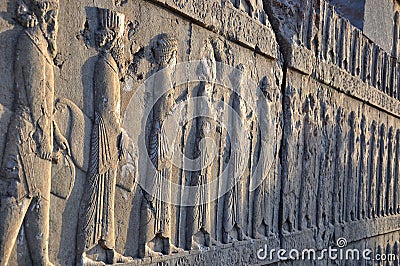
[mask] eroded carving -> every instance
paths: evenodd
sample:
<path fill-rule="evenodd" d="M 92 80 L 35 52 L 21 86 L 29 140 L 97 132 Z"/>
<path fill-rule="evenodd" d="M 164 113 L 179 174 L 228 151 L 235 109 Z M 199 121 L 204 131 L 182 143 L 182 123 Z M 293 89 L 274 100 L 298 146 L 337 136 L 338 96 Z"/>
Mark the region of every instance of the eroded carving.
<path fill-rule="evenodd" d="M 163 126 L 164 121 L 168 118 L 175 104 L 174 87 L 168 87 L 167 92 L 161 95 L 159 91 L 153 90 L 153 97 L 155 101 L 153 109 L 153 114 L 151 127 L 148 139 L 148 150 L 150 159 L 155 170 L 155 174 L 152 174 L 154 171 L 148 170 L 148 176 L 146 181 L 151 191 L 144 191 L 143 196 L 141 216 L 141 225 L 143 229 L 140 239 L 139 256 L 142 257 L 146 254 L 150 255 L 154 253 L 168 254 L 177 250 L 170 239 L 171 222 L 170 224 L 170 205 L 168 201 L 171 195 L 170 187 L 168 183 L 171 179 L 172 167 L 171 159 L 174 151 L 174 144 L 167 139 L 167 135 Z M 173 37 L 167 34 L 161 34 L 155 42 L 153 49 L 154 57 L 158 66 L 157 70 L 161 70 L 169 66 L 173 65 L 176 59 L 177 47 L 177 40 Z M 163 73 L 158 82 L 163 82 L 164 86 L 172 86 L 169 70 Z M 154 88 L 159 88 L 156 83 Z"/>
<path fill-rule="evenodd" d="M 253 207 L 253 220 L 252 237 L 258 239 L 264 239 L 274 233 L 272 228 L 273 210 L 273 189 L 274 173 L 273 166 L 275 153 L 273 148 L 275 129 L 272 123 L 272 117 L 273 118 L 271 110 L 272 100 L 272 95 L 270 95 L 271 85 L 266 76 L 260 81 L 260 89 L 262 93 L 259 92 L 257 106 L 264 106 L 262 101 L 266 101 L 266 111 L 259 107 L 257 117 L 259 120 L 258 126 L 259 126 L 258 132 L 259 144 L 258 149 L 260 150 L 254 152 L 258 154 L 257 163 L 262 165 L 260 166 L 260 172 L 256 172 L 253 176 L 253 181 L 260 185 L 254 190 Z"/>
<path fill-rule="evenodd" d="M 51 186 L 51 171 L 52 161 L 58 161 L 57 149 L 69 151 L 68 143 L 65 138 L 61 135 L 53 116 L 54 108 L 54 85 L 53 60 L 57 52 L 56 46 L 58 26 L 57 22 L 58 10 L 58 0 L 34 0 L 29 2 L 19 1 L 17 7 L 18 20 L 25 29 L 20 34 L 16 47 L 14 67 L 15 75 L 15 111 L 9 127 L 7 143 L 1 171 L 2 175 L 1 180 L 6 184 L 7 190 L 1 191 L 0 206 L 0 265 L 7 265 L 20 228 L 24 226 L 27 239 L 30 248 L 31 260 L 34 265 L 51 265 L 48 254 L 50 190 Z"/>
<path fill-rule="evenodd" d="M 116 252 L 115 247 L 114 202 L 118 164 L 126 151 L 124 144 L 127 140 L 127 136 L 123 132 L 121 125 L 120 102 L 120 78 L 124 69 L 122 37 L 124 33 L 124 15 L 107 9 L 98 9 L 99 26 L 96 35 L 96 44 L 100 54 L 95 66 L 94 79 L 94 102 L 95 116 L 91 136 L 91 142 L 89 164 L 84 194 L 81 203 L 80 223 L 78 231 L 77 246 L 77 262 L 84 265 L 100 265 L 132 261 L 131 257 L 126 257 Z"/>
<path fill-rule="evenodd" d="M 241 71 L 236 75 L 232 76 L 232 85 L 237 87 L 237 91 L 232 93 L 231 101 L 232 107 L 230 114 L 231 131 L 230 134 L 230 157 L 229 174 L 227 183 L 229 189 L 225 196 L 224 200 L 222 243 L 229 243 L 236 239 L 240 241 L 248 238 L 243 228 L 244 218 L 243 214 L 244 202 L 245 200 L 242 193 L 244 189 L 245 179 L 245 169 L 247 165 L 249 157 L 248 155 L 249 145 L 247 133 L 248 131 L 242 128 L 247 126 L 246 121 L 247 111 L 246 104 L 241 96 L 241 92 L 245 89 L 243 79 L 245 68 L 245 66 L 240 64 L 236 67 Z"/>
<path fill-rule="evenodd" d="M 317 163 L 317 140 L 318 140 L 316 128 L 316 116 L 314 114 L 317 108 L 315 98 L 310 94 L 303 103 L 302 110 L 304 116 L 303 125 L 303 143 L 301 179 L 300 196 L 298 209 L 302 210 L 304 211 L 299 212 L 298 223 L 298 229 L 301 230 L 309 228 L 315 228 L 316 224 L 316 217 L 313 210 L 316 210 L 316 195 L 314 194 L 315 184 L 317 184 L 316 176 L 314 172 L 318 170 Z"/>
<path fill-rule="evenodd" d="M 336 147 L 335 148 L 335 176 L 333 188 L 332 221 L 333 224 L 343 223 L 344 222 L 342 201 L 344 196 L 344 192 L 340 189 L 344 187 L 344 182 L 342 178 L 338 178 L 345 173 L 345 156 L 346 142 L 345 144 L 346 133 L 344 127 L 344 117 L 345 117 L 343 108 L 339 107 L 337 110 L 335 120 L 336 121 L 335 132 Z"/>
<path fill-rule="evenodd" d="M 206 81 L 202 81 L 199 86 L 197 94 L 199 101 L 196 107 L 196 112 L 198 112 L 196 120 L 196 134 L 194 158 L 200 158 L 200 170 L 193 173 L 191 177 L 191 186 L 197 186 L 196 206 L 190 209 L 187 220 L 189 230 L 187 230 L 189 235 L 187 244 L 189 248 L 193 247 L 198 248 L 209 247 L 216 242 L 211 234 L 212 230 L 210 206 L 210 192 L 206 185 L 213 179 L 212 170 L 213 162 L 216 150 L 214 145 L 216 141 L 217 126 L 215 120 L 216 111 L 213 105 L 213 92 L 214 88 L 213 81 L 216 77 L 216 63 L 214 58 L 210 59 L 202 59 L 199 71 L 199 76 Z"/>
<path fill-rule="evenodd" d="M 374 119 L 371 124 L 370 131 L 370 147 L 368 165 L 368 193 L 367 192 L 368 198 L 368 218 L 372 218 L 376 217 L 377 210 L 376 209 L 376 204 L 375 200 L 376 194 L 376 181 L 377 169 L 376 169 L 378 161 L 377 160 L 378 154 L 377 150 L 378 142 L 378 138 L 377 134 L 378 132 L 377 123 Z"/>

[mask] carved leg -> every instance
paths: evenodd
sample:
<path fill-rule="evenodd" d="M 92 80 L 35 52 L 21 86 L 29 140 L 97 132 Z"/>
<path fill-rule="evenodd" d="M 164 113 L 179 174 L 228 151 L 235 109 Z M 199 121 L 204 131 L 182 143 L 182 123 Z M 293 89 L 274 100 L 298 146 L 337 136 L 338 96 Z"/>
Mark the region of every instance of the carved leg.
<path fill-rule="evenodd" d="M 86 256 L 86 255 L 85 251 L 82 255 L 82 266 L 100 266 L 107 265 L 102 261 L 97 261 Z"/>
<path fill-rule="evenodd" d="M 205 248 L 209 248 L 211 245 L 211 237 L 209 233 L 208 233 L 202 226 L 199 231 L 194 235 L 193 236 L 193 242 L 196 247 L 196 249 L 201 250 Z"/>
<path fill-rule="evenodd" d="M 170 253 L 181 253 L 185 251 L 183 249 L 178 247 L 171 243 L 170 239 L 168 237 L 168 241 L 169 249 Z"/>
<path fill-rule="evenodd" d="M 52 266 L 53 264 L 49 261 L 48 254 L 48 247 L 49 225 L 49 209 L 50 203 L 49 201 L 39 197 L 32 199 L 30 206 L 26 213 L 25 220 L 25 224 L 27 240 L 33 264 L 34 265 Z"/>
<path fill-rule="evenodd" d="M 144 256 L 142 257 L 156 257 L 163 256 L 163 255 L 161 252 L 157 252 L 153 251 L 147 244 L 143 247 L 145 247 Z"/>
<path fill-rule="evenodd" d="M 209 232 L 205 228 L 201 228 L 201 230 L 204 234 L 206 246 L 209 247 L 214 246 L 218 246 L 221 244 L 213 238 Z"/>
<path fill-rule="evenodd" d="M 226 244 L 230 243 L 230 236 L 228 232 L 224 230 L 223 229 L 222 236 L 222 241 L 225 245 Z"/>
<path fill-rule="evenodd" d="M 237 224 L 236 223 L 237 233 L 237 240 L 240 241 L 250 240 L 250 239 L 246 234 L 243 229 L 241 225 Z"/>
<path fill-rule="evenodd" d="M 109 264 L 122 263 L 126 263 L 134 261 L 132 257 L 128 257 L 121 254 L 116 251 L 114 250 L 116 249 L 112 249 L 110 250 L 106 250 L 107 262 Z"/>
<path fill-rule="evenodd" d="M 0 199 L 0 265 L 3 266 L 7 265 L 13 248 L 23 221 L 31 199 L 24 198 L 18 205 L 14 197 L 4 197 Z"/>

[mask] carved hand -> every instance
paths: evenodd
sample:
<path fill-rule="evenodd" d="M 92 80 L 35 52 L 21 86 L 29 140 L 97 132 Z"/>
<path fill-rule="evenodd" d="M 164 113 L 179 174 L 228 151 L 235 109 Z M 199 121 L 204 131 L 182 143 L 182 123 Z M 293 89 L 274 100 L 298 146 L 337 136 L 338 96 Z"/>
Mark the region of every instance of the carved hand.
<path fill-rule="evenodd" d="M 37 18 L 33 15 L 29 14 L 24 14 L 19 16 L 19 21 L 22 25 L 23 26 L 27 28 L 31 28 L 35 27 L 38 23 L 38 22 Z"/>
<path fill-rule="evenodd" d="M 42 142 L 38 149 L 38 153 L 39 157 L 45 160 L 47 160 L 51 161 L 52 159 L 52 148 L 50 144 L 46 139 L 44 142 Z"/>
<path fill-rule="evenodd" d="M 67 139 L 63 136 L 58 128 L 57 124 L 53 121 L 54 131 L 54 137 L 57 145 L 61 150 L 66 151 L 69 156 L 71 155 L 70 152 L 70 148 Z"/>
<path fill-rule="evenodd" d="M 118 158 L 119 160 L 124 159 L 127 153 L 129 142 L 129 137 L 125 130 L 124 129 L 120 129 L 122 130 L 119 137 L 118 149 L 119 153 Z"/>
<path fill-rule="evenodd" d="M 56 142 L 58 146 L 61 150 L 66 151 L 69 156 L 70 156 L 70 148 L 68 142 L 64 136 L 59 136 L 56 138 Z"/>

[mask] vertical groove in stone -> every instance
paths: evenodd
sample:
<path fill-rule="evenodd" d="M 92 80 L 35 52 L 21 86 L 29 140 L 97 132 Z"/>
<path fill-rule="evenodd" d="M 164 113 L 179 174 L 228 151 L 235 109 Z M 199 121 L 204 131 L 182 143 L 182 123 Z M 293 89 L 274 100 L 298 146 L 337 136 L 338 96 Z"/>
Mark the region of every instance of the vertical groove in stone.
<path fill-rule="evenodd" d="M 394 164 L 393 141 L 394 134 L 393 130 L 393 126 L 389 128 L 388 137 L 388 147 L 387 149 L 388 153 L 387 162 L 386 179 L 385 181 L 387 185 L 385 199 L 385 213 L 386 215 L 393 214 L 393 205 L 392 207 L 393 199 L 393 175 L 394 173 L 393 168 Z"/>
<path fill-rule="evenodd" d="M 399 209 L 400 204 L 399 199 L 399 180 L 400 152 L 400 130 L 399 128 L 396 132 L 396 138 L 395 155 L 394 168 L 394 172 L 393 179 L 394 177 L 393 196 L 393 203 L 394 213 L 398 214 L 400 211 L 400 207 Z"/>

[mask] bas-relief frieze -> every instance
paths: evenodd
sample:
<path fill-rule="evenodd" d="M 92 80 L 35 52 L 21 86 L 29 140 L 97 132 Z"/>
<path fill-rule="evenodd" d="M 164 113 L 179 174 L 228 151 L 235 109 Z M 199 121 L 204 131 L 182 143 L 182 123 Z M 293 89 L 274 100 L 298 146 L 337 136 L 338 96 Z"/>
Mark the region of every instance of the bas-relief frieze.
<path fill-rule="evenodd" d="M 92 33 L 94 47 L 86 46 L 97 53 L 93 71 L 93 117 L 89 117 L 73 102 L 67 98 L 55 99 L 54 64 L 57 53 L 57 37 L 60 3 L 55 0 L 20 1 L 16 5 L 16 19 L 23 29 L 15 45 L 14 68 L 14 104 L 1 166 L 0 217 L 0 265 L 8 265 L 19 231 L 23 227 L 29 249 L 30 259 L 34 265 L 51 265 L 48 248 L 51 199 L 50 194 L 62 200 L 68 201 L 76 181 L 78 171 L 86 174 L 78 217 L 70 217 L 77 220 L 75 257 L 77 265 L 133 264 L 198 265 L 254 265 L 260 262 L 256 252 L 266 244 L 273 247 L 308 244 L 328 245 L 332 237 L 344 236 L 353 242 L 398 230 L 400 203 L 398 193 L 399 125 L 396 119 L 380 118 L 377 109 L 362 107 L 355 99 L 343 101 L 336 91 L 329 88 L 322 92 L 316 80 L 308 81 L 300 74 L 289 71 L 283 103 L 277 86 L 272 84 L 276 77 L 263 73 L 254 89 L 247 81 L 248 77 L 254 78 L 253 65 L 236 62 L 229 42 L 205 37 L 205 51 L 196 69 L 197 81 L 188 85 L 188 95 L 179 95 L 174 79 L 181 43 L 172 33 L 158 33 L 148 45 L 149 55 L 143 56 L 143 50 L 125 46 L 126 38 L 135 39 L 131 22 L 126 21 L 123 8 L 129 1 L 114 1 L 115 10 L 95 7 L 97 27 Z M 242 45 L 241 49 L 260 49 L 267 60 L 277 61 L 277 45 L 263 5 L 260 1 L 207 2 L 163 1 L 172 10 L 180 9 L 205 27 Z M 158 91 L 160 84 L 147 83 L 153 103 L 148 121 L 143 131 L 147 154 L 141 154 L 136 142 L 123 127 L 122 87 L 128 75 L 136 71 L 138 60 L 151 56 L 149 73 L 160 73 L 156 81 L 170 87 L 164 92 Z M 116 248 L 118 229 L 115 212 L 118 188 L 140 199 L 138 232 L 129 232 L 139 239 L 137 257 Z M 171 184 L 177 174 L 172 159 L 179 145 L 191 147 L 190 153 L 199 160 L 200 169 L 189 171 L 186 182 L 193 190 L 194 206 L 183 206 L 179 217 L 170 199 L 176 196 Z M 173 118 L 183 99 L 189 99 L 189 91 L 203 100 L 194 104 L 195 118 L 185 120 L 192 132 L 179 143 L 167 139 L 166 124 Z M 377 98 L 393 94 L 391 76 L 380 76 L 379 94 L 369 93 L 361 86 L 370 75 L 357 60 L 344 67 L 354 76 L 361 75 L 365 80 L 356 80 L 351 90 Z M 335 44 L 342 42 L 331 37 L 321 56 L 332 64 L 338 64 Z M 231 64 L 223 73 L 233 86 L 233 92 L 217 87 L 220 64 Z M 226 193 L 208 191 L 206 184 L 221 177 L 221 190 L 228 188 Z M 214 16 L 220 15 L 221 29 L 210 27 L 208 10 L 212 5 Z M 139 156 L 148 156 L 149 161 L 144 170 L 137 162 Z M 247 90 L 256 90 L 254 99 L 246 101 Z M 354 35 L 355 45 L 362 46 L 361 34 Z M 382 69 L 388 69 L 391 63 L 384 55 Z M 397 104 L 397 99 L 392 97 L 388 108 L 392 110 Z M 179 230 L 185 231 L 183 240 L 176 237 Z M 218 195 L 219 205 L 210 199 L 213 194 Z M 336 14 L 327 12 L 338 26 Z M 357 230 L 366 231 L 365 236 L 354 235 Z M 145 179 L 139 181 L 139 172 L 144 173 Z M 365 52 L 366 63 L 369 53 Z"/>
<path fill-rule="evenodd" d="M 9 125 L 6 148 L 3 155 L 2 176 L 4 188 L 1 192 L 0 237 L 1 265 L 7 265 L 20 228 L 24 226 L 28 243 L 30 248 L 32 262 L 36 265 L 53 265 L 49 260 L 48 248 L 50 195 L 52 175 L 51 171 L 52 163 L 58 163 L 60 155 L 57 150 L 69 154 L 69 146 L 65 137 L 61 135 L 54 117 L 54 83 L 53 60 L 57 52 L 57 34 L 58 28 L 57 19 L 59 7 L 58 1 L 32 1 L 28 6 L 20 1 L 17 11 L 17 17 L 24 29 L 20 34 L 16 46 L 14 66 L 15 90 L 15 101 L 14 112 Z"/>

